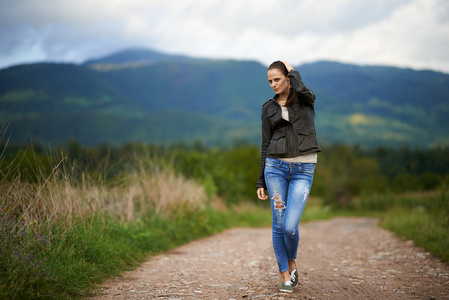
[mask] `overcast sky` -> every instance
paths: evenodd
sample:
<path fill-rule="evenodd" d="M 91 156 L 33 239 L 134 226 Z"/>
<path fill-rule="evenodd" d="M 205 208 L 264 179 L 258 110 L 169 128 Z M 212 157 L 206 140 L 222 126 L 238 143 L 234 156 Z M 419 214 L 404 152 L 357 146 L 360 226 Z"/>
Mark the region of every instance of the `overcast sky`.
<path fill-rule="evenodd" d="M 147 48 L 168 53 L 188 55 L 198 57 L 255 60 L 265 64 L 278 59 L 286 60 L 295 65 L 324 59 L 366 65 L 387 65 L 420 69 L 431 69 L 449 73 L 449 0 L 234 0 L 20 0 L 0 0 L 0 68 L 16 64 L 40 61 L 74 62 L 78 63 L 128 48 Z"/>

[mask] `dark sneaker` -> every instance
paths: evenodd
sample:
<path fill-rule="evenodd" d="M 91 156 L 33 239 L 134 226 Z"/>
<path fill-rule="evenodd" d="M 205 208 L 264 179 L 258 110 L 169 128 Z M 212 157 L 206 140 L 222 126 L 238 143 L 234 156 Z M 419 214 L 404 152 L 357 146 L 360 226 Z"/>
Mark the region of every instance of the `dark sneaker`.
<path fill-rule="evenodd" d="M 292 287 L 296 287 L 298 284 L 299 280 L 299 276 L 297 270 L 296 262 L 294 262 L 295 266 L 295 271 L 294 269 L 290 275 L 291 280 L 292 284 Z"/>
<path fill-rule="evenodd" d="M 279 288 L 279 291 L 284 292 L 293 292 L 293 288 L 292 283 L 291 281 L 287 281 L 287 282 L 282 283 Z"/>
<path fill-rule="evenodd" d="M 298 276 L 296 268 L 290 275 L 291 280 L 292 284 L 292 286 L 293 288 L 297 286 L 298 284 L 299 279 Z"/>

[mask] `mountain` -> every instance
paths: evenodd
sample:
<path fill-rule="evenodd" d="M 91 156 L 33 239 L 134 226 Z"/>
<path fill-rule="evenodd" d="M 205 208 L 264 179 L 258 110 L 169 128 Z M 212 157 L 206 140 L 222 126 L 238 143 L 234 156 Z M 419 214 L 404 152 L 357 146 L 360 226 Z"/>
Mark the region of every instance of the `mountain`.
<path fill-rule="evenodd" d="M 36 143 L 63 145 L 73 138 L 83 144 L 96 145 L 101 143 L 118 144 L 131 141 L 163 144 L 199 140 L 209 144 L 228 144 L 233 141 L 244 141 L 260 144 L 260 117 L 261 105 L 274 95 L 266 80 L 266 67 L 255 61 L 217 60 L 192 58 L 139 49 L 119 52 L 102 58 L 92 59 L 81 65 L 43 63 L 17 66 L 0 70 L 0 122 L 7 125 L 12 141 L 25 142 L 31 139 Z M 359 144 L 363 146 L 397 146 L 405 144 L 424 148 L 437 145 L 448 145 L 449 114 L 449 75 L 437 72 L 374 66 L 360 66 L 323 61 L 297 67 L 308 87 L 314 90 L 317 96 L 316 109 L 316 126 L 320 144 L 343 143 Z"/>
<path fill-rule="evenodd" d="M 130 49 L 108 55 L 108 56 L 87 60 L 83 65 L 88 67 L 92 69 L 103 70 L 119 69 L 133 67 L 139 67 L 165 61 L 180 61 L 193 60 L 193 58 L 181 55 L 171 55 L 146 49 Z"/>
<path fill-rule="evenodd" d="M 313 64 L 307 64 L 300 67 L 301 72 L 310 87 L 316 91 L 319 100 L 316 109 L 321 112 L 317 117 L 319 129 L 326 135 L 333 130 L 348 135 L 345 140 L 351 143 L 372 144 L 410 144 L 422 147 L 439 144 L 449 144 L 449 139 L 447 134 L 449 127 L 449 75 L 432 71 L 417 71 L 409 69 L 376 66 L 366 67 L 329 62 L 318 62 Z M 341 138 L 337 138 L 327 135 L 325 140 L 338 142 Z"/>

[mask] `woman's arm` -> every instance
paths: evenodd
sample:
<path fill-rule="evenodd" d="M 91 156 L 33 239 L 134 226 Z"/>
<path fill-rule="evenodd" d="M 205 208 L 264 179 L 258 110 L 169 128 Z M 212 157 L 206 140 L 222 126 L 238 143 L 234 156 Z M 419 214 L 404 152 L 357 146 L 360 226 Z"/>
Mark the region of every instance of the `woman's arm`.
<path fill-rule="evenodd" d="M 257 182 L 257 188 L 266 188 L 266 186 L 264 176 L 265 160 L 267 156 L 267 152 L 270 142 L 272 134 L 271 126 L 267 118 L 267 109 L 266 105 L 270 105 L 266 103 L 263 107 L 262 110 L 262 133 L 261 154 L 260 171 L 259 176 Z"/>
<path fill-rule="evenodd" d="M 298 96 L 298 97 L 311 105 L 313 105 L 315 101 L 315 96 L 314 92 L 310 89 L 308 89 L 302 81 L 302 79 L 298 71 L 294 70 L 294 68 L 288 63 L 284 61 L 282 61 L 286 67 L 289 72 L 290 83 L 292 87 Z"/>

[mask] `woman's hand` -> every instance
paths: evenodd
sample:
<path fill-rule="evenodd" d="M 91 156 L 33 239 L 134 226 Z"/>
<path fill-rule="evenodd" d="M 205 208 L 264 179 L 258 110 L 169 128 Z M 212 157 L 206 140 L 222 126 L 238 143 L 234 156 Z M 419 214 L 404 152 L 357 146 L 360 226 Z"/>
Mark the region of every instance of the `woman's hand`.
<path fill-rule="evenodd" d="M 268 195 L 265 195 L 265 191 L 264 188 L 258 188 L 257 191 L 258 198 L 261 200 L 264 200 L 268 199 Z"/>
<path fill-rule="evenodd" d="M 287 69 L 289 73 L 293 68 L 288 62 L 284 61 L 281 62 L 285 65 L 285 66 Z"/>

